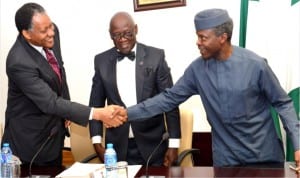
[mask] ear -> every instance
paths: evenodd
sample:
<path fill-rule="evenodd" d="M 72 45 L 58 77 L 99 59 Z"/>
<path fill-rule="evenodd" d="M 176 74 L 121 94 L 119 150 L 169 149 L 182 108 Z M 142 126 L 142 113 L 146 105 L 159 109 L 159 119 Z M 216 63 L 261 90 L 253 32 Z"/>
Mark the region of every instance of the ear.
<path fill-rule="evenodd" d="M 138 32 L 138 27 L 136 23 L 134 27 L 135 34 L 139 33 Z"/>
<path fill-rule="evenodd" d="M 21 32 L 24 37 L 26 40 L 30 40 L 31 38 L 30 32 L 27 30 L 22 30 L 22 32 Z"/>
<path fill-rule="evenodd" d="M 226 33 L 222 33 L 224 34 L 220 35 L 221 43 L 223 43 L 227 42 L 228 36 L 228 34 Z"/>

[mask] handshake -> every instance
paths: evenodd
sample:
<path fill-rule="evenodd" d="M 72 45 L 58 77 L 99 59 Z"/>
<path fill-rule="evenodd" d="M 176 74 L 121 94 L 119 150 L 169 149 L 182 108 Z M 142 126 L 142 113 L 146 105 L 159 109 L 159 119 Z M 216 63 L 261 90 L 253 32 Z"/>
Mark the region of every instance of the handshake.
<path fill-rule="evenodd" d="M 116 105 L 110 105 L 103 108 L 94 108 L 92 118 L 96 120 L 102 121 L 104 125 L 106 128 L 117 127 L 121 125 L 125 122 L 127 121 L 127 111 L 124 107 Z"/>

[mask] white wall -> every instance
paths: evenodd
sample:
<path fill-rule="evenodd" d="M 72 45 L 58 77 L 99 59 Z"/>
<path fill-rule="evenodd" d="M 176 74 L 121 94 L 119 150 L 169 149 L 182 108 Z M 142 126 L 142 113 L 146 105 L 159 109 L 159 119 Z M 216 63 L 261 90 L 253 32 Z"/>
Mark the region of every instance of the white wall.
<path fill-rule="evenodd" d="M 199 54 L 196 45 L 196 38 L 193 21 L 194 15 L 199 11 L 208 8 L 223 8 L 228 10 L 235 23 L 233 39 L 232 43 L 238 45 L 239 29 L 240 0 L 186 0 L 187 4 L 185 7 L 181 7 L 139 12 L 133 12 L 133 0 L 113 0 L 109 1 L 97 0 L 75 0 L 71 1 L 53 0 L 34 0 L 45 8 L 52 19 L 58 26 L 60 30 L 62 51 L 72 100 L 85 104 L 88 104 L 92 75 L 93 77 L 93 61 L 94 55 L 103 51 L 109 48 L 113 45 L 109 37 L 108 28 L 108 24 L 111 16 L 118 11 L 126 11 L 132 14 L 139 28 L 138 41 L 151 45 L 165 49 L 167 60 L 172 72 L 174 81 L 177 81 L 182 74 L 184 70 Z M 27 1 L 23 0 L 0 0 L 0 75 L 1 79 L 0 100 L 0 119 L 4 119 L 4 115 L 6 106 L 7 88 L 7 78 L 5 72 L 5 62 L 8 51 L 17 37 L 17 31 L 14 24 L 14 15 L 17 9 Z M 206 121 L 205 114 L 198 96 L 194 96 L 181 106 L 191 108 L 194 112 L 196 120 L 194 127 L 194 131 L 210 131 L 210 127 Z M 258 37 L 254 39 L 247 39 L 257 44 L 263 44 L 264 38 L 268 33 L 273 33 L 273 29 L 267 32 L 263 31 L 255 33 Z M 274 34 L 272 39 L 280 45 L 288 45 L 280 42 L 290 33 L 284 30 Z M 272 61 L 275 67 L 277 62 L 284 63 L 284 59 L 276 59 L 276 56 L 271 56 L 275 59 Z M 299 16 L 298 14 L 297 29 L 293 33 L 297 33 L 299 41 Z M 262 48 L 258 51 L 265 55 L 271 55 Z M 281 80 L 286 80 L 285 75 L 278 70 L 278 74 L 282 75 Z M 296 47 L 290 50 L 299 50 L 299 42 Z M 276 0 L 281 2 L 285 2 L 289 0 Z M 273 0 L 264 0 L 266 1 L 273 3 Z M 300 3 L 295 5 L 298 9 Z M 258 30 L 261 28 L 254 26 Z M 282 56 L 287 54 L 283 52 Z"/>
<path fill-rule="evenodd" d="M 258 2 L 253 2 L 249 3 L 249 10 L 248 27 L 247 47 L 253 50 L 262 56 L 266 57 L 269 63 L 279 80 L 284 89 L 288 92 L 295 88 L 300 86 L 300 2 L 291 7 L 291 0 L 261 0 Z"/>

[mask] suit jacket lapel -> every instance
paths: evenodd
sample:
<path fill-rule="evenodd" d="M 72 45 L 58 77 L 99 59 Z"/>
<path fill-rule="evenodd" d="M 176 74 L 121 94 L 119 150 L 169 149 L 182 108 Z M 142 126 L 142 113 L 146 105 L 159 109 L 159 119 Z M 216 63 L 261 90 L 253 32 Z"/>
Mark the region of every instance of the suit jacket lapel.
<path fill-rule="evenodd" d="M 143 88 L 145 80 L 144 81 L 145 75 L 145 66 L 144 62 L 146 53 L 145 50 L 144 46 L 140 45 L 142 44 L 137 43 L 136 54 L 136 86 L 137 102 L 140 102 L 142 99 Z"/>
<path fill-rule="evenodd" d="M 111 49 L 109 57 L 110 57 L 109 62 L 109 63 L 106 67 L 105 65 L 106 70 L 107 70 L 111 71 L 107 73 L 111 74 L 110 75 L 106 77 L 109 78 L 110 83 L 107 85 L 109 86 L 108 89 L 113 91 L 107 93 L 116 93 L 119 95 L 113 95 L 110 97 L 116 97 L 118 98 L 114 98 L 117 100 L 124 105 L 124 104 L 119 93 L 117 83 L 117 72 L 116 70 L 118 54 L 117 49 L 115 47 Z"/>

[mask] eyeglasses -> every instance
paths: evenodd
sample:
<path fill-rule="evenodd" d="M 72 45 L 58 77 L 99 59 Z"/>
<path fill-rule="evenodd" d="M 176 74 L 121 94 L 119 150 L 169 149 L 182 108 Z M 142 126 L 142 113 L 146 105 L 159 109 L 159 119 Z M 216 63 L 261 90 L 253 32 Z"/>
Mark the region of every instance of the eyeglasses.
<path fill-rule="evenodd" d="M 133 38 L 134 34 L 134 32 L 132 31 L 128 31 L 120 33 L 111 34 L 111 38 L 114 40 L 119 40 L 123 38 L 125 38 L 129 40 L 131 40 Z"/>

